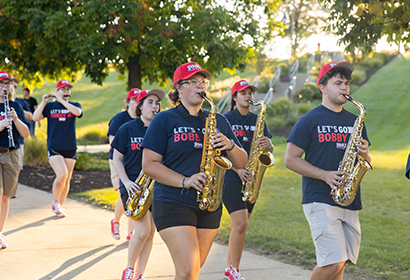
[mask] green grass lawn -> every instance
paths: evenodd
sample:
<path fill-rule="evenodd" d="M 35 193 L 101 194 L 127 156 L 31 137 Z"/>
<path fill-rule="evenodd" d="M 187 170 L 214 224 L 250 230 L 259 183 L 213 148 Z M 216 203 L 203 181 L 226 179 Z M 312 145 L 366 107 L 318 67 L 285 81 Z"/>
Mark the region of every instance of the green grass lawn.
<path fill-rule="evenodd" d="M 374 74 L 366 84 L 355 90 L 353 97 L 367 108 L 366 124 L 371 142 L 372 165 L 375 171 L 366 174 L 362 182 L 362 196 L 364 209 L 360 213 L 362 232 L 362 241 L 358 264 L 346 269 L 368 274 L 380 279 L 410 279 L 410 230 L 410 195 L 409 180 L 404 177 L 406 161 L 410 146 L 410 130 L 407 123 L 408 109 L 410 102 L 410 80 L 407 75 L 410 71 L 410 57 L 398 57 Z M 301 177 L 285 168 L 283 162 L 286 144 L 284 139 L 274 138 L 276 164 L 266 172 L 260 195 L 249 223 L 246 240 L 246 247 L 261 254 L 272 255 L 283 261 L 301 265 L 309 269 L 315 266 L 315 253 L 308 225 L 304 217 L 301 205 Z M 84 103 L 86 110 L 94 112 L 96 120 L 88 125 L 102 123 L 102 113 L 112 116 L 118 109 L 112 110 L 107 107 L 94 108 L 92 101 Z M 229 217 L 225 210 L 217 237 L 218 242 L 226 243 L 229 237 L 230 227 Z M 100 192 L 80 194 L 90 200 L 100 197 Z M 117 197 L 113 196 L 113 200 L 97 198 L 99 203 L 113 205 Z M 350 103 L 345 107 L 353 112 L 358 113 L 357 108 Z M 92 96 L 97 101 L 110 99 L 97 94 Z M 110 97 L 113 105 L 118 106 L 121 102 L 116 103 L 112 100 L 121 97 Z M 112 189 L 107 189 L 105 196 L 112 196 Z M 124 91 L 120 91 L 120 96 L 124 96 Z M 75 96 L 72 100 L 81 100 Z M 114 87 L 115 78 L 112 82 Z M 79 122 L 80 127 L 84 126 Z"/>

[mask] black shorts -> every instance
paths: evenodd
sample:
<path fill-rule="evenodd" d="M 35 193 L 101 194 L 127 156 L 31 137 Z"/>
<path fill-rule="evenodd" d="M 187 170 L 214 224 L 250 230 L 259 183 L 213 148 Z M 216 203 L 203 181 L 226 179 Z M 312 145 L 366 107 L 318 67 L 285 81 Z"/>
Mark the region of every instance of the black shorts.
<path fill-rule="evenodd" d="M 73 159 L 78 160 L 77 150 L 48 150 L 48 159 L 52 156 L 59 155 L 64 157 L 65 158 Z"/>
<path fill-rule="evenodd" d="M 246 202 L 242 200 L 243 195 L 242 194 L 241 189 L 242 191 L 242 182 L 234 181 L 225 181 L 222 196 L 222 200 L 229 214 L 239 210 L 248 209 L 248 213 L 252 213 L 255 203 L 253 204 L 247 201 Z"/>
<path fill-rule="evenodd" d="M 197 228 L 208 229 L 215 229 L 219 228 L 222 211 L 222 207 L 219 207 L 216 211 L 212 212 L 206 210 L 194 209 L 183 205 L 178 203 L 171 202 L 153 201 L 152 208 L 152 212 L 154 221 L 158 232 L 164 229 L 177 226 L 192 226 Z"/>

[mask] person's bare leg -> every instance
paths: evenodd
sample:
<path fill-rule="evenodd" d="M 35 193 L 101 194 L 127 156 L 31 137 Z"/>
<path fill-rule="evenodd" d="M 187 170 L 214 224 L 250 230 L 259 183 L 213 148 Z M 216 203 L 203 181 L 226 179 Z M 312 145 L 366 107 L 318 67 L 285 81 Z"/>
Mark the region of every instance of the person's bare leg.
<path fill-rule="evenodd" d="M 63 205 L 68 195 L 70 188 L 70 183 L 74 168 L 76 160 L 75 159 L 71 159 L 65 158 L 64 161 L 66 165 L 68 173 L 66 179 L 64 186 L 63 192 L 61 193 L 60 200 L 61 205 Z"/>
<path fill-rule="evenodd" d="M 66 179 L 68 175 L 68 171 L 63 156 L 58 155 L 54 155 L 49 158 L 49 162 L 56 176 L 56 177 L 53 182 L 52 192 L 53 194 L 53 200 L 55 201 L 59 201 L 64 190 L 65 186 Z"/>
<path fill-rule="evenodd" d="M 345 262 L 342 262 L 338 263 L 322 267 L 320 267 L 316 266 L 312 272 L 310 279 L 313 280 L 343 280 L 343 275 L 345 266 Z"/>

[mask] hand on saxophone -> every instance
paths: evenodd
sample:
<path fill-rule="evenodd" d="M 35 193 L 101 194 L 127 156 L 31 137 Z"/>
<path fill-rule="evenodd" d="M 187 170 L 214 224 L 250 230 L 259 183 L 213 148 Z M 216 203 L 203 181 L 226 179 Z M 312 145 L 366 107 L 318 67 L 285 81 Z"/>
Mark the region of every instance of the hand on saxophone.
<path fill-rule="evenodd" d="M 135 193 L 137 193 L 141 190 L 140 186 L 136 183 L 128 179 L 124 182 L 123 183 L 127 191 L 129 196 L 131 196 Z"/>
<path fill-rule="evenodd" d="M 273 150 L 273 144 L 272 144 L 270 139 L 267 137 L 265 136 L 258 139 L 258 145 L 262 148 L 266 148 L 264 149 L 272 147 Z"/>
<path fill-rule="evenodd" d="M 370 157 L 369 150 L 369 142 L 366 140 L 362 138 L 359 138 L 358 141 L 359 141 L 356 145 L 357 150 L 360 155 L 370 162 L 369 157 Z"/>
<path fill-rule="evenodd" d="M 336 187 L 342 184 L 340 183 L 346 180 L 346 178 L 342 176 L 347 175 L 347 172 L 343 171 L 324 171 L 322 180 L 326 182 L 331 188 L 336 190 L 338 188 Z"/>
<path fill-rule="evenodd" d="M 192 188 L 197 190 L 198 191 L 204 191 L 205 189 L 204 185 L 205 186 L 207 182 L 207 176 L 206 174 L 202 172 L 203 173 L 197 173 L 193 175 L 190 177 L 186 177 L 184 184 L 186 190 Z"/>
<path fill-rule="evenodd" d="M 252 173 L 249 171 L 245 169 L 237 169 L 231 168 L 234 169 L 240 178 L 243 184 L 247 183 L 252 177 Z"/>
<path fill-rule="evenodd" d="M 214 149 L 218 149 L 221 151 L 225 150 L 229 150 L 231 149 L 233 144 L 230 139 L 228 139 L 225 135 L 221 133 L 217 133 L 213 138 L 212 136 L 212 145 Z"/>

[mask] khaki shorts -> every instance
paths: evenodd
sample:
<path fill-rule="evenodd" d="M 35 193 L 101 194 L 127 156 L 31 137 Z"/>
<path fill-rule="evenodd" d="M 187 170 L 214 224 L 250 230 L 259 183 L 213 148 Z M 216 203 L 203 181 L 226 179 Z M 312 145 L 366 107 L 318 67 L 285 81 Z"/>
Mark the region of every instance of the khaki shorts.
<path fill-rule="evenodd" d="M 3 189 L 3 196 L 15 196 L 16 194 L 18 182 L 18 178 L 20 171 L 20 158 L 19 151 L 16 149 L 7 153 L 0 153 L 0 189 Z"/>
<path fill-rule="evenodd" d="M 358 211 L 349 210 L 343 208 L 322 203 L 310 203 L 303 205 L 303 209 L 311 230 L 312 237 L 316 251 L 317 266 L 321 267 L 346 261 L 356 264 L 359 252 L 361 237 L 361 230 L 358 215 Z"/>
<path fill-rule="evenodd" d="M 118 174 L 114 165 L 114 161 L 111 159 L 109 159 L 110 170 L 111 176 L 111 180 L 114 190 L 118 190 L 119 188 L 119 179 Z"/>

